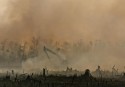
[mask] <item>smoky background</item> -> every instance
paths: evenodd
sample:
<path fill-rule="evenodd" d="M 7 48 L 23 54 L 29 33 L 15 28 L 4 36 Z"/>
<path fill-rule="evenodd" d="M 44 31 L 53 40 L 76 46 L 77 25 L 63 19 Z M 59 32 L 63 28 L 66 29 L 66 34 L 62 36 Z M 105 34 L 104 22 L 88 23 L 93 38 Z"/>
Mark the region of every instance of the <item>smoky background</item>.
<path fill-rule="evenodd" d="M 124 17 L 125 12 L 124 5 L 125 1 L 121 0 L 99 0 L 97 1 L 93 0 L 90 1 L 86 0 L 4 0 L 0 0 L 0 38 L 1 42 L 7 39 L 7 40 L 14 41 L 20 44 L 25 41 L 30 45 L 32 44 L 31 39 L 35 36 L 36 38 L 40 38 L 40 40 L 53 40 L 54 44 L 57 40 L 59 43 L 63 43 L 68 42 L 68 44 L 70 44 L 68 48 L 64 48 L 70 50 L 69 52 L 65 51 L 61 52 L 63 56 L 65 56 L 68 63 L 66 66 L 70 66 L 80 70 L 82 70 L 85 68 L 89 68 L 93 70 L 99 65 L 103 67 L 103 69 L 111 69 L 113 65 L 117 65 L 117 66 L 120 70 L 124 70 L 124 61 L 125 53 L 124 55 L 125 49 L 125 42 L 124 35 L 125 31 L 124 27 L 125 19 L 125 15 Z M 47 58 L 43 51 L 43 46 L 47 44 L 41 42 L 41 47 L 39 47 L 39 52 L 40 52 L 38 56 L 33 58 L 34 59 L 28 58 L 29 59 L 23 62 L 23 68 L 27 70 L 30 66 L 30 70 L 34 69 L 38 69 L 42 67 L 47 67 L 50 69 L 54 70 L 55 66 L 60 66 L 58 68 L 56 67 L 56 69 L 64 69 L 64 67 L 62 67 L 59 61 L 57 64 L 50 63 Z M 83 45 L 79 45 L 78 49 L 74 49 L 72 45 L 72 44 L 76 43 L 80 43 Z M 56 48 L 53 47 L 49 45 L 46 46 L 55 51 Z M 79 51 L 81 47 L 85 50 L 79 52 Z M 53 60 L 56 56 L 51 55 Z M 50 45 L 53 42 L 49 42 Z M 68 56 L 66 55 L 70 55 L 70 57 Z M 54 59 L 53 62 L 55 62 Z"/>

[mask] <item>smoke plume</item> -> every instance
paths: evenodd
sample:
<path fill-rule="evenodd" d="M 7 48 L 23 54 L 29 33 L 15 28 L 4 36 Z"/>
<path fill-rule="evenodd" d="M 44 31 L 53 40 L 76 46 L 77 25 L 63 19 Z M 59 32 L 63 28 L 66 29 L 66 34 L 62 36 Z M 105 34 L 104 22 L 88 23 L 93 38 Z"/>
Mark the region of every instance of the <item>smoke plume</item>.
<path fill-rule="evenodd" d="M 115 65 L 123 71 L 125 53 L 124 55 L 125 49 L 125 25 L 125 5 L 124 7 L 125 1 L 121 0 L 90 0 L 92 1 L 86 0 L 0 0 L 0 40 L 7 39 L 19 41 L 24 40 L 28 41 L 32 36 L 36 36 L 41 38 L 44 39 L 52 39 L 56 41 L 61 41 L 59 42 L 67 41 L 71 43 L 81 40 L 83 41 L 85 45 L 83 46 L 88 46 L 89 42 L 92 42 L 92 47 L 90 48 L 88 47 L 86 51 L 80 55 L 72 53 L 74 51 L 70 51 L 69 55 L 72 55 L 72 58 L 68 58 L 69 66 L 82 70 L 85 68 L 88 68 L 95 69 L 97 65 L 102 65 L 103 69 L 107 69 L 108 66 L 110 70 L 112 66 Z M 36 67 L 36 68 L 48 66 L 46 60 L 43 59 L 45 58 L 40 56 L 40 58 L 36 58 L 32 60 L 28 60 L 24 63 L 24 67 Z M 34 66 L 33 61 L 38 62 Z M 42 60 L 42 62 L 38 61 Z"/>

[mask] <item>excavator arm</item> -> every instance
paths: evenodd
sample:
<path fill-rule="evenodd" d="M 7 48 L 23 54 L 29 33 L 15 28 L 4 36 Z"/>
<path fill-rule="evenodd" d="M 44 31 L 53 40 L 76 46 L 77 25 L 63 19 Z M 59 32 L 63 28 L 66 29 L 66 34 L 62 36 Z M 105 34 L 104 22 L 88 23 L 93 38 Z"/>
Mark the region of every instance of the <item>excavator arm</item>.
<path fill-rule="evenodd" d="M 44 46 L 44 49 L 43 49 L 46 54 L 48 58 L 49 60 L 50 58 L 48 52 L 49 52 L 55 55 L 60 58 L 60 56 L 58 54 Z"/>

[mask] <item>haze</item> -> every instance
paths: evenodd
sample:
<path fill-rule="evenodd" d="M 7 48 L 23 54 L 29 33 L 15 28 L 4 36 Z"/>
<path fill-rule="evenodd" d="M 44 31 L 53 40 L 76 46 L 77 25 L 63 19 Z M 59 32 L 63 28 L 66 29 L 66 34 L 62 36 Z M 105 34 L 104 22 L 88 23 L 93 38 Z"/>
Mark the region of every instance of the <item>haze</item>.
<path fill-rule="evenodd" d="M 124 7 L 125 1 L 123 0 L 90 0 L 92 1 L 86 0 L 0 0 L 0 40 L 8 39 L 13 40 L 19 41 L 24 40 L 28 41 L 32 36 L 36 36 L 40 37 L 44 39 L 53 39 L 59 41 L 67 41 L 71 43 L 75 41 L 81 40 L 86 44 L 88 44 L 91 40 L 94 44 L 96 41 L 100 41 L 107 46 L 103 47 L 95 47 L 91 50 L 77 58 L 72 58 L 70 64 L 73 67 L 81 70 L 87 68 L 94 69 L 98 66 L 96 65 L 100 65 L 105 69 L 111 69 L 113 65 L 115 65 L 121 70 L 125 69 L 124 68 L 125 54 L 124 55 L 125 49 L 125 5 Z M 31 68 L 34 65 L 30 64 Z"/>

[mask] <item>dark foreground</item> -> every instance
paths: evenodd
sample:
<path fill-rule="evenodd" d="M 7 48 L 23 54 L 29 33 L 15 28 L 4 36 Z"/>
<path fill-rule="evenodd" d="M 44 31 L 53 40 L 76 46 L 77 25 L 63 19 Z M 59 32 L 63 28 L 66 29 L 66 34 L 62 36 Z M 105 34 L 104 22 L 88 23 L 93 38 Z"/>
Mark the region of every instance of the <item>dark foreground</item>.
<path fill-rule="evenodd" d="M 91 77 L 77 76 L 73 75 L 75 76 L 52 76 L 54 75 L 48 76 L 44 76 L 40 75 L 42 76 L 34 75 L 26 75 L 28 76 L 9 77 L 11 76 L 1 77 L 0 82 L 0 87 L 125 87 L 125 81 L 120 79 L 121 78 L 117 79 L 99 79 Z"/>

